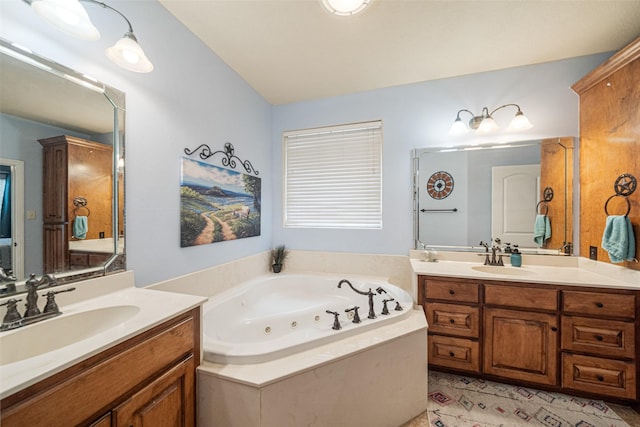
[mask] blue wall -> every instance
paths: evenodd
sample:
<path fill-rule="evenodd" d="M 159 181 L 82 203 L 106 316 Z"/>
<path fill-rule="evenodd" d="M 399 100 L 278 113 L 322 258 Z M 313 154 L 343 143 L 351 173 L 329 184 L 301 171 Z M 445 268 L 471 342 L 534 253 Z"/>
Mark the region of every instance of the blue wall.
<path fill-rule="evenodd" d="M 107 59 L 103 52 L 124 34 L 126 27 L 118 15 L 86 6 L 102 37 L 98 42 L 89 42 L 73 39 L 43 23 L 22 0 L 1 0 L 0 5 L 0 36 L 28 47 L 49 58 L 90 75 L 126 93 L 126 239 L 129 267 L 135 271 L 137 285 L 142 286 L 264 251 L 283 241 L 293 249 L 327 250 L 372 253 L 406 254 L 412 243 L 410 152 L 413 148 L 438 145 L 468 143 L 468 139 L 452 139 L 446 134 L 458 108 L 480 111 L 483 106 L 491 108 L 504 103 L 518 102 L 535 125 L 530 132 L 518 135 L 518 139 L 578 135 L 578 98 L 569 87 L 608 56 L 598 55 L 532 66 L 389 88 L 351 95 L 274 107 L 270 105 L 158 3 L 154 0 L 110 0 L 109 4 L 123 12 L 132 22 L 140 43 L 156 68 L 151 74 L 140 75 L 118 68 Z M 310 127 L 364 121 L 382 119 L 384 127 L 383 204 L 384 229 L 376 231 L 285 230 L 282 226 L 281 187 L 282 131 Z M 206 143 L 220 149 L 226 141 L 234 143 L 238 156 L 251 160 L 262 178 L 262 234 L 258 237 L 181 249 L 179 245 L 179 167 L 184 148 Z M 495 115 L 498 122 L 508 123 L 510 112 Z"/>
<path fill-rule="evenodd" d="M 272 133 L 273 146 L 274 198 L 280 201 L 282 193 L 282 147 L 282 131 L 381 119 L 383 124 L 383 229 L 375 231 L 365 230 L 350 231 L 335 230 L 287 229 L 282 227 L 282 204 L 274 204 L 273 234 L 276 240 L 285 242 L 294 249 L 396 254 L 406 254 L 413 243 L 412 210 L 412 195 L 410 153 L 413 148 L 452 146 L 465 144 L 579 135 L 579 98 L 569 87 L 607 58 L 610 54 L 600 54 L 541 64 L 388 88 L 350 95 L 274 107 Z M 466 108 L 479 114 L 484 106 L 492 109 L 505 103 L 518 103 L 535 127 L 528 131 L 514 134 L 502 131 L 480 139 L 473 136 L 452 137 L 448 133 L 459 109 Z M 504 130 L 515 113 L 516 109 L 502 109 L 494 117 Z"/>
<path fill-rule="evenodd" d="M 155 0 L 119 1 L 115 0 L 108 3 L 125 14 L 133 24 L 138 40 L 155 67 L 153 73 L 140 75 L 117 67 L 106 58 L 103 51 L 122 37 L 127 28 L 121 17 L 90 4 L 85 6 L 101 35 L 100 41 L 90 42 L 72 38 L 45 23 L 22 0 L 1 0 L 0 5 L 0 37 L 19 43 L 50 59 L 90 75 L 126 93 L 126 246 L 128 267 L 134 270 L 137 285 L 142 286 L 264 251 L 271 247 L 272 177 L 270 132 L 271 122 L 271 106 Z M 179 239 L 179 205 L 180 161 L 184 149 L 206 143 L 219 150 L 228 141 L 234 144 L 238 156 L 251 160 L 262 178 L 262 236 L 181 249 Z"/>

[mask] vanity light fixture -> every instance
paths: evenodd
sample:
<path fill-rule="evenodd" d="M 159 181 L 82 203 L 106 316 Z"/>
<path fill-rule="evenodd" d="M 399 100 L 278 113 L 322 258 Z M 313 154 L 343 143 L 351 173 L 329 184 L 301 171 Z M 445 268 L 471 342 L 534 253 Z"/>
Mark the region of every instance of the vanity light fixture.
<path fill-rule="evenodd" d="M 351 16 L 356 14 L 362 11 L 370 4 L 372 0 L 321 0 L 323 6 L 330 12 L 336 15 L 341 16 Z"/>
<path fill-rule="evenodd" d="M 499 127 L 493 118 L 493 114 L 497 111 L 506 107 L 516 107 L 517 111 L 507 130 L 519 131 L 532 128 L 533 126 L 517 104 L 506 104 L 496 108 L 490 112 L 487 107 L 483 107 L 481 115 L 477 115 L 466 109 L 462 109 L 458 111 L 456 118 L 449 132 L 452 135 L 460 135 L 466 133 L 471 129 L 475 130 L 479 133 L 487 133 L 495 131 L 499 129 Z M 461 112 L 469 113 L 472 117 L 469 121 L 467 126 L 460 117 Z"/>
<path fill-rule="evenodd" d="M 74 37 L 86 40 L 98 40 L 100 36 L 99 32 L 90 19 L 85 9 L 79 1 L 97 5 L 115 12 L 125 20 L 128 26 L 128 30 L 116 44 L 106 50 L 107 57 L 122 68 L 139 73 L 147 73 L 153 71 L 153 65 L 146 56 L 137 41 L 131 24 L 124 14 L 107 4 L 94 0 L 22 0 L 29 4 L 36 13 L 60 30 Z"/>

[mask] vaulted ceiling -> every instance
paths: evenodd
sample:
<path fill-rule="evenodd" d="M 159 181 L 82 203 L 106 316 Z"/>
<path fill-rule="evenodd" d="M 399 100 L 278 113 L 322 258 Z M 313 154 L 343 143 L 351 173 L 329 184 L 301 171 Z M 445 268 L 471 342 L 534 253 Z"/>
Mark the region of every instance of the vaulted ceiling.
<path fill-rule="evenodd" d="M 361 14 L 350 17 L 333 16 L 322 8 L 321 0 L 158 0 L 271 104 L 283 104 L 346 94 L 378 88 L 546 62 L 567 58 L 618 50 L 640 35 L 640 0 L 376 0 Z"/>

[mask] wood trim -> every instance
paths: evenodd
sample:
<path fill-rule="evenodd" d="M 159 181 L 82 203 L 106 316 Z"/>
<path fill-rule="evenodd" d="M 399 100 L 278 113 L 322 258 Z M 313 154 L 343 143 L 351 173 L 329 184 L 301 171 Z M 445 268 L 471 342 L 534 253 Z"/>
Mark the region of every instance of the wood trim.
<path fill-rule="evenodd" d="M 621 49 L 599 66 L 590 72 L 580 80 L 571 87 L 578 95 L 581 95 L 614 73 L 618 71 L 636 59 L 640 58 L 640 36 L 622 49 Z"/>

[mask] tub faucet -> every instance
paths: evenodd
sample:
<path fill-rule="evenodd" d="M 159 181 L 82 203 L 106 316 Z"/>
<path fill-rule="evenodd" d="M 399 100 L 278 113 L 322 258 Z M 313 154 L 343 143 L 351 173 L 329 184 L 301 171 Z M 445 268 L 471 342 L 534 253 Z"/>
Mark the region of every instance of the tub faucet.
<path fill-rule="evenodd" d="M 389 315 L 389 311 L 387 305 L 388 302 L 394 301 L 394 298 L 390 298 L 388 299 L 384 299 L 383 302 L 383 308 L 381 314 L 384 315 Z"/>
<path fill-rule="evenodd" d="M 40 280 L 36 279 L 36 274 L 31 274 L 29 279 L 26 281 L 25 286 L 27 290 L 26 303 L 26 310 L 23 317 L 26 318 L 39 315 L 41 312 L 37 305 L 38 295 L 38 288 L 45 284 L 52 286 L 57 283 L 55 277 L 50 274 L 44 274 Z"/>
<path fill-rule="evenodd" d="M 355 292 L 359 294 L 368 296 L 369 310 L 368 319 L 375 319 L 376 317 L 374 310 L 374 303 L 373 298 L 376 294 L 369 288 L 368 292 L 358 291 L 360 290 L 355 289 L 353 285 L 347 280 L 343 278 L 338 284 L 338 288 L 342 288 L 341 287 L 343 283 L 347 283 L 351 288 Z"/>
<path fill-rule="evenodd" d="M 334 311 L 326 310 L 326 313 L 331 314 L 334 316 L 334 322 L 332 328 L 334 330 L 339 330 L 342 328 L 340 323 L 338 319 L 339 313 Z"/>
<path fill-rule="evenodd" d="M 381 287 L 379 287 L 375 290 L 379 293 L 377 294 L 381 294 L 383 293 L 387 295 L 389 295 L 388 292 Z M 401 305 L 397 300 L 396 303 L 394 310 L 397 311 L 402 311 L 403 309 Z M 381 314 L 389 314 L 387 308 L 387 313 L 384 313 L 385 310 L 383 306 L 383 313 Z M 392 298 L 386 302 L 393 301 L 394 301 L 394 298 L 389 297 Z"/>
<path fill-rule="evenodd" d="M 347 313 L 349 313 L 353 311 L 354 313 L 352 322 L 357 324 L 362 322 L 361 321 L 358 311 L 360 307 L 359 306 L 355 306 L 353 307 L 344 311 Z"/>

